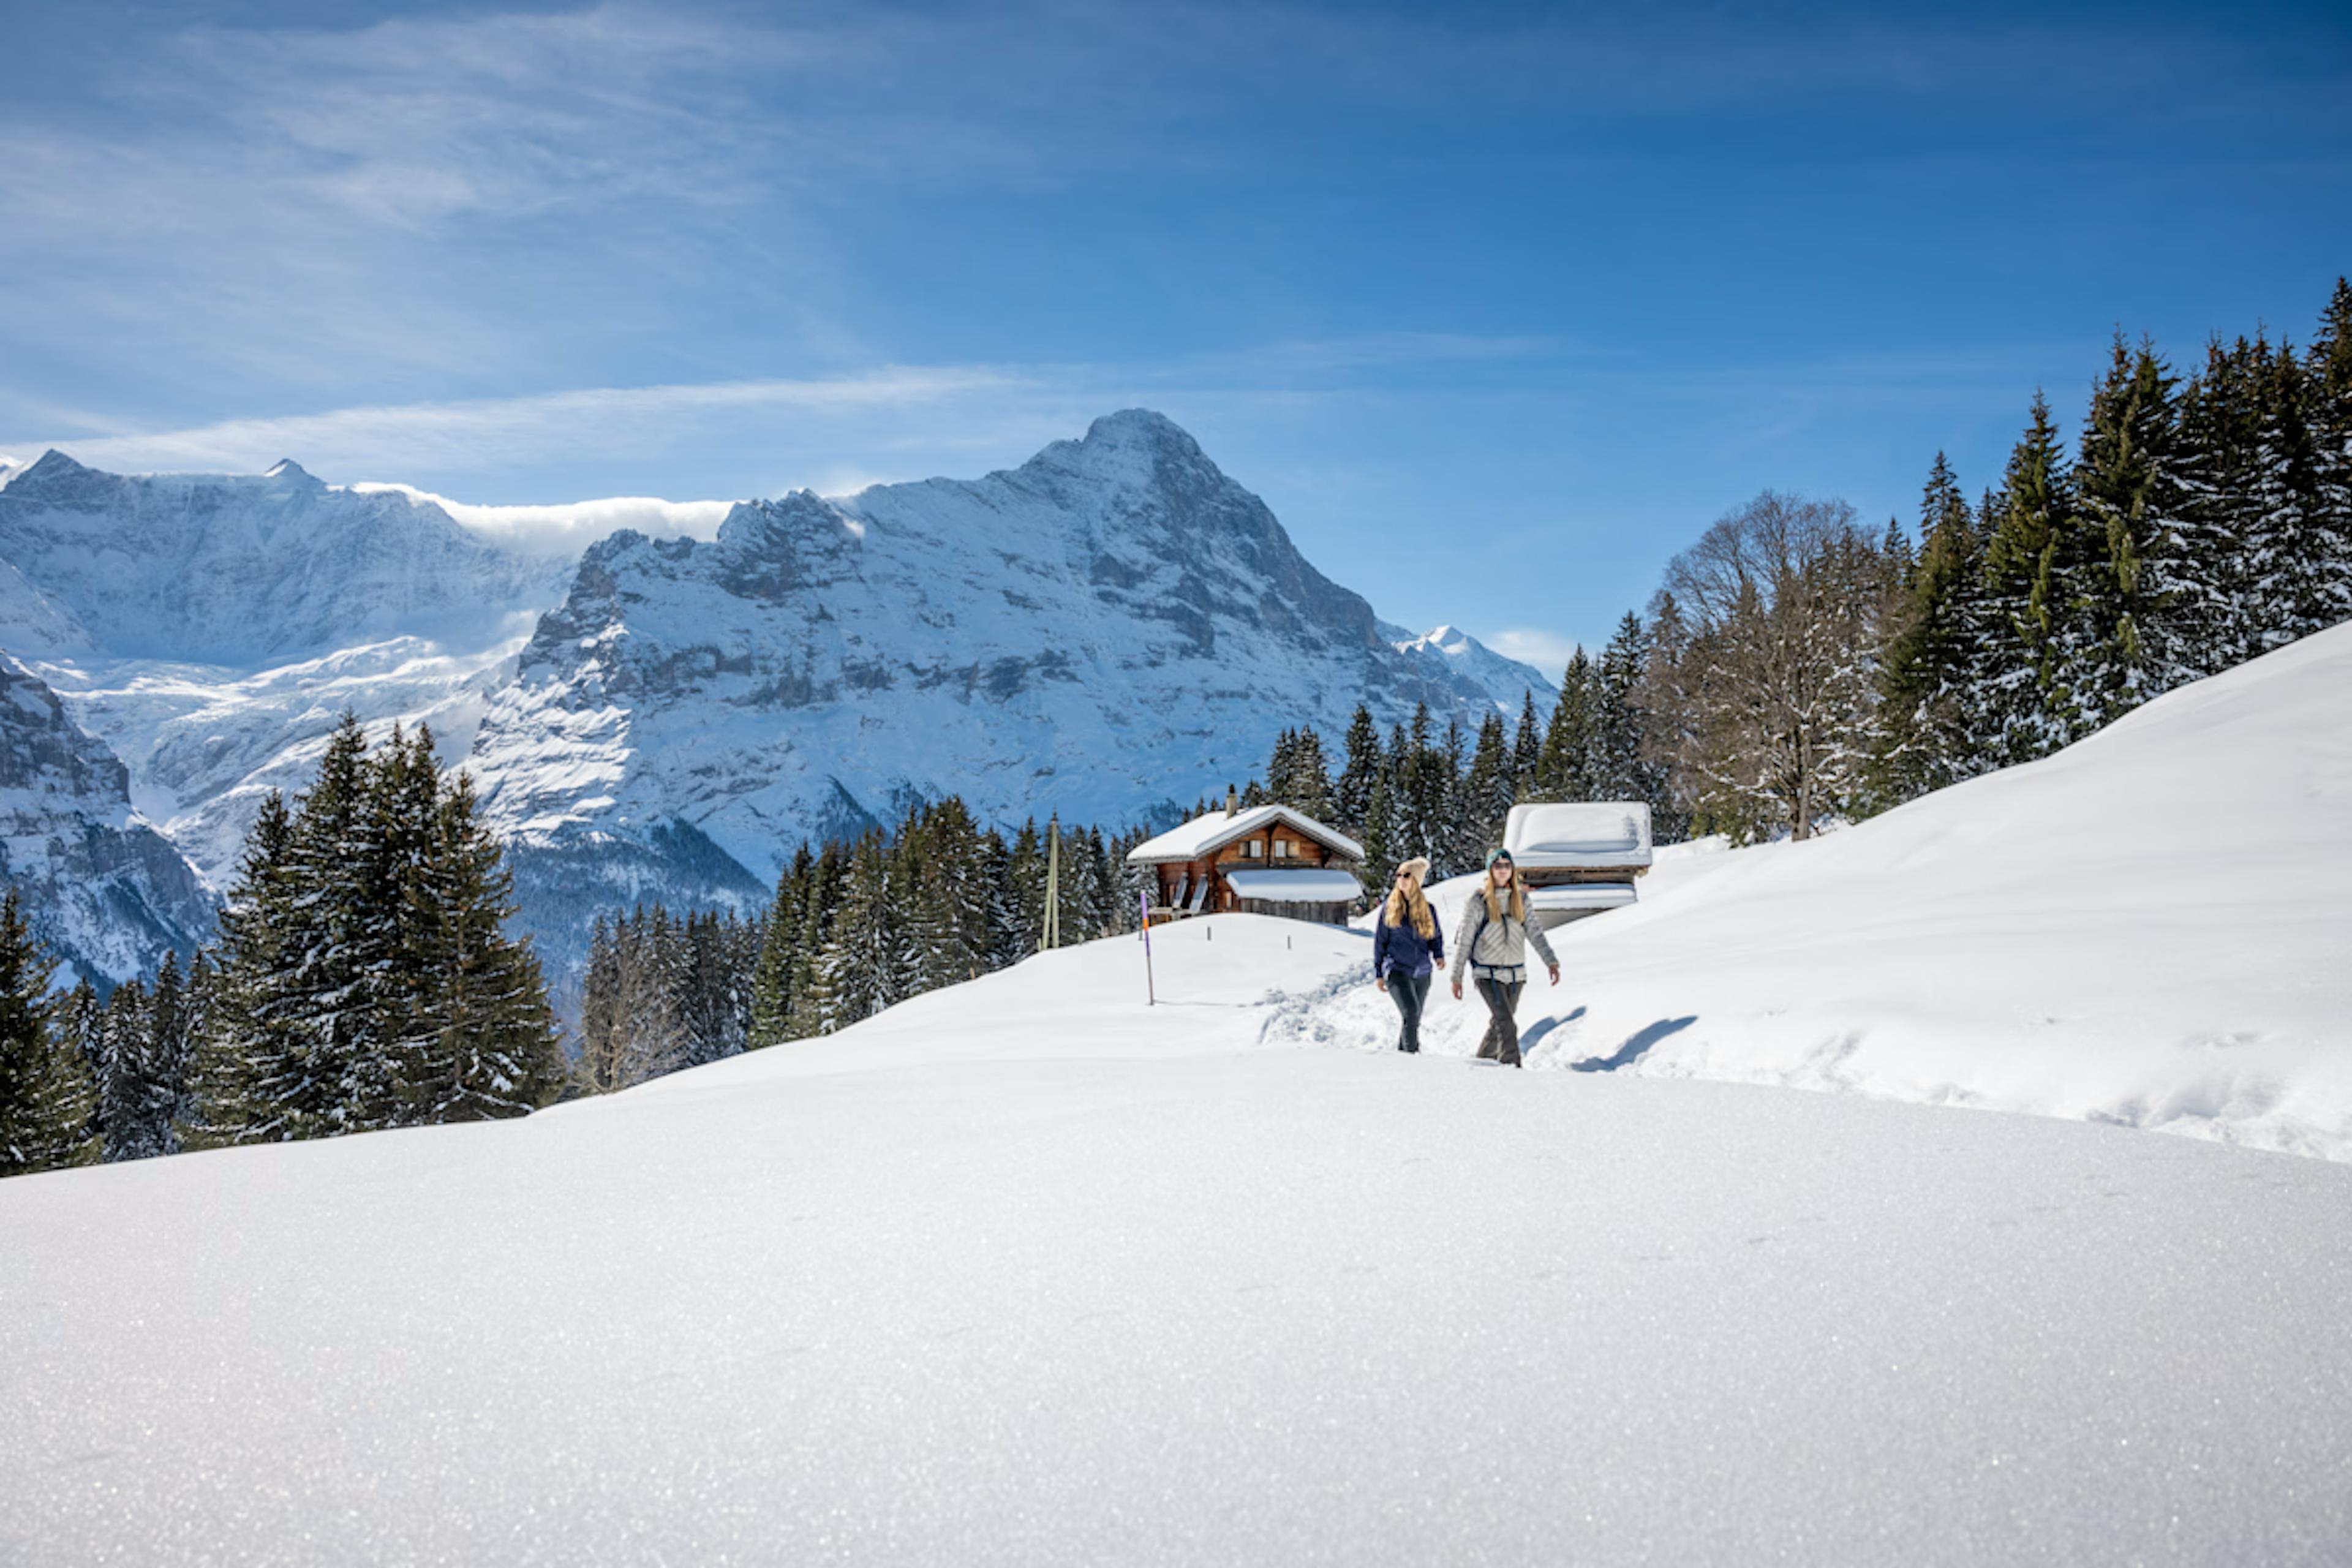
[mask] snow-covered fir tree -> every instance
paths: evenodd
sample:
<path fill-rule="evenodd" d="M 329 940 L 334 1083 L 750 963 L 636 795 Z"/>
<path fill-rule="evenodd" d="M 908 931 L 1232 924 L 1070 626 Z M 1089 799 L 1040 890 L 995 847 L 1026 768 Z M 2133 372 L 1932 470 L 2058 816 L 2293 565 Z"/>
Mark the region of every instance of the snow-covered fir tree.
<path fill-rule="evenodd" d="M 201 1026 L 195 1033 L 183 1135 L 194 1144 L 284 1141 L 396 1126 L 520 1114 L 551 1098 L 561 1082 L 558 1050 L 544 985 L 529 945 L 505 934 L 513 898 L 499 844 L 478 821 L 469 780 L 442 775 L 428 731 L 394 731 L 373 753 L 361 725 L 348 717 L 329 740 L 315 784 L 290 806 L 273 795 L 259 812 L 221 921 L 221 942 L 205 962 Z"/>
<path fill-rule="evenodd" d="M 1335 826 L 1352 836 L 1360 837 L 1366 826 L 1375 786 L 1388 769 L 1388 752 L 1369 709 L 1360 703 L 1355 710 L 1343 741 L 1345 762 L 1334 788 Z"/>
<path fill-rule="evenodd" d="M 100 1157 L 100 1143 L 93 1130 L 97 1096 L 92 1076 L 77 1043 L 61 1038 L 52 1026 L 52 1006 L 47 994 L 56 963 L 36 942 L 26 921 L 14 886 L 0 893 L 0 1177 L 92 1163 Z"/>

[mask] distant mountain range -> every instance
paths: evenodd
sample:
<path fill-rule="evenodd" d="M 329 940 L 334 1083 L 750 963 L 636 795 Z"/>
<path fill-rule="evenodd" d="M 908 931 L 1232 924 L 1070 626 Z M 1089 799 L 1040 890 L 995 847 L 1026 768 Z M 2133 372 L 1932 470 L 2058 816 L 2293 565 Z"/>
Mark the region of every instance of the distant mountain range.
<path fill-rule="evenodd" d="M 560 963 L 573 959 L 594 909 L 639 899 L 752 907 L 797 843 L 891 821 L 912 801 L 960 793 L 984 819 L 1167 822 L 1187 803 L 1261 768 L 1277 729 L 1312 722 L 1334 743 L 1359 701 L 1391 723 L 1422 703 L 1470 722 L 1551 690 L 1543 676 L 1447 627 L 1416 637 L 1305 561 L 1270 510 L 1162 416 L 1131 409 L 1003 473 L 738 503 L 710 542 L 617 532 L 569 561 L 520 553 L 471 531 L 426 499 L 327 486 L 288 461 L 263 476 L 116 476 L 56 453 L 0 473 L 0 647 L 127 776 L 125 831 L 152 824 L 215 891 L 228 882 L 251 814 L 269 788 L 300 789 L 339 715 L 433 724 L 446 759 L 474 770 L 490 819 L 514 852 L 528 923 Z M 151 923 L 89 961 L 112 978 L 149 966 L 179 938 Z"/>

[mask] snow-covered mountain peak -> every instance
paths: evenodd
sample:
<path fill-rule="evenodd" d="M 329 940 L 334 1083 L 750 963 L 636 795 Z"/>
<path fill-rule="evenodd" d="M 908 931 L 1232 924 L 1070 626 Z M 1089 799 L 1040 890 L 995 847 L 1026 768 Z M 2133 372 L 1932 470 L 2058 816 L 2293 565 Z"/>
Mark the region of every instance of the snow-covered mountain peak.
<path fill-rule="evenodd" d="M 266 471 L 264 477 L 269 479 L 323 488 L 323 484 L 290 458 L 281 459 Z"/>
<path fill-rule="evenodd" d="M 1161 413 L 1132 407 L 1094 420 L 1083 439 L 1053 442 L 1008 477 L 1046 489 L 1070 483 L 1129 490 L 1192 491 L 1223 485 L 1239 490 L 1202 450 L 1192 436 Z"/>
<path fill-rule="evenodd" d="M 87 477 L 97 474 L 98 470 L 87 468 L 60 449 L 52 447 L 44 451 L 40 457 L 16 472 L 9 488 L 24 487 L 20 493 L 68 491 Z"/>

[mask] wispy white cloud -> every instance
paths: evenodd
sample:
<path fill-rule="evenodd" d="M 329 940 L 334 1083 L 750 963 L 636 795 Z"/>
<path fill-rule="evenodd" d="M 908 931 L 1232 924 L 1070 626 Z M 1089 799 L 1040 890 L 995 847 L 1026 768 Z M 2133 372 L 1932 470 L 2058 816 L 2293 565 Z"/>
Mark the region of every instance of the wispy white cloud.
<path fill-rule="evenodd" d="M 920 464 L 948 454 L 1023 455 L 1114 408 L 1180 395 L 1191 404 L 1244 409 L 1343 395 L 1360 367 L 1530 357 L 1557 351 L 1550 339 L 1401 331 L 1370 338 L 1284 342 L 1142 363 L 883 366 L 832 376 L 572 389 L 512 397 L 362 405 L 145 431 L 78 414 L 10 442 L 31 450 L 57 445 L 84 462 L 120 471 L 256 471 L 287 456 L 329 479 L 406 486 L 415 476 L 479 474 L 747 446 L 774 452 L 774 483 L 840 494 L 888 479 L 924 477 Z"/>
<path fill-rule="evenodd" d="M 1513 627 L 1488 634 L 1477 634 L 1478 640 L 1503 656 L 1532 665 L 1546 674 L 1548 679 L 1557 679 L 1556 672 L 1564 669 L 1579 645 L 1578 639 L 1544 628 Z"/>
<path fill-rule="evenodd" d="M 495 505 L 463 502 L 404 484 L 362 481 L 347 488 L 359 492 L 394 492 L 440 508 L 460 524 L 500 543 L 535 553 L 571 554 L 624 527 L 656 538 L 712 539 L 735 502 L 727 500 L 677 501 L 646 497 L 610 497 L 569 503 L 537 505 Z"/>
<path fill-rule="evenodd" d="M 354 407 L 304 415 L 231 420 L 184 429 L 45 443 L 66 447 L 81 461 L 117 470 L 253 471 L 288 456 L 327 475 L 479 471 L 570 457 L 576 459 L 621 448 L 657 452 L 702 435 L 711 416 L 793 414 L 814 417 L 879 409 L 905 409 L 1019 388 L 1020 377 L 988 368 L 887 367 L 850 376 L 572 390 L 512 398 Z"/>

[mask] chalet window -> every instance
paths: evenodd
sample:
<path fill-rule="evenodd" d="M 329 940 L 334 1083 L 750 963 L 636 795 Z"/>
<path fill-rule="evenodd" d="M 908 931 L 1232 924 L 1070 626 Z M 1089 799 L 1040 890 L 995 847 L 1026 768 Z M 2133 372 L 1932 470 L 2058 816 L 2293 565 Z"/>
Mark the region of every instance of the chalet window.
<path fill-rule="evenodd" d="M 1297 848 L 1295 844 L 1287 840 L 1276 839 L 1274 845 L 1274 858 L 1295 858 Z"/>
<path fill-rule="evenodd" d="M 1259 858 L 1265 857 L 1265 846 L 1263 842 L 1253 839 L 1244 842 L 1242 847 L 1244 858 Z"/>

